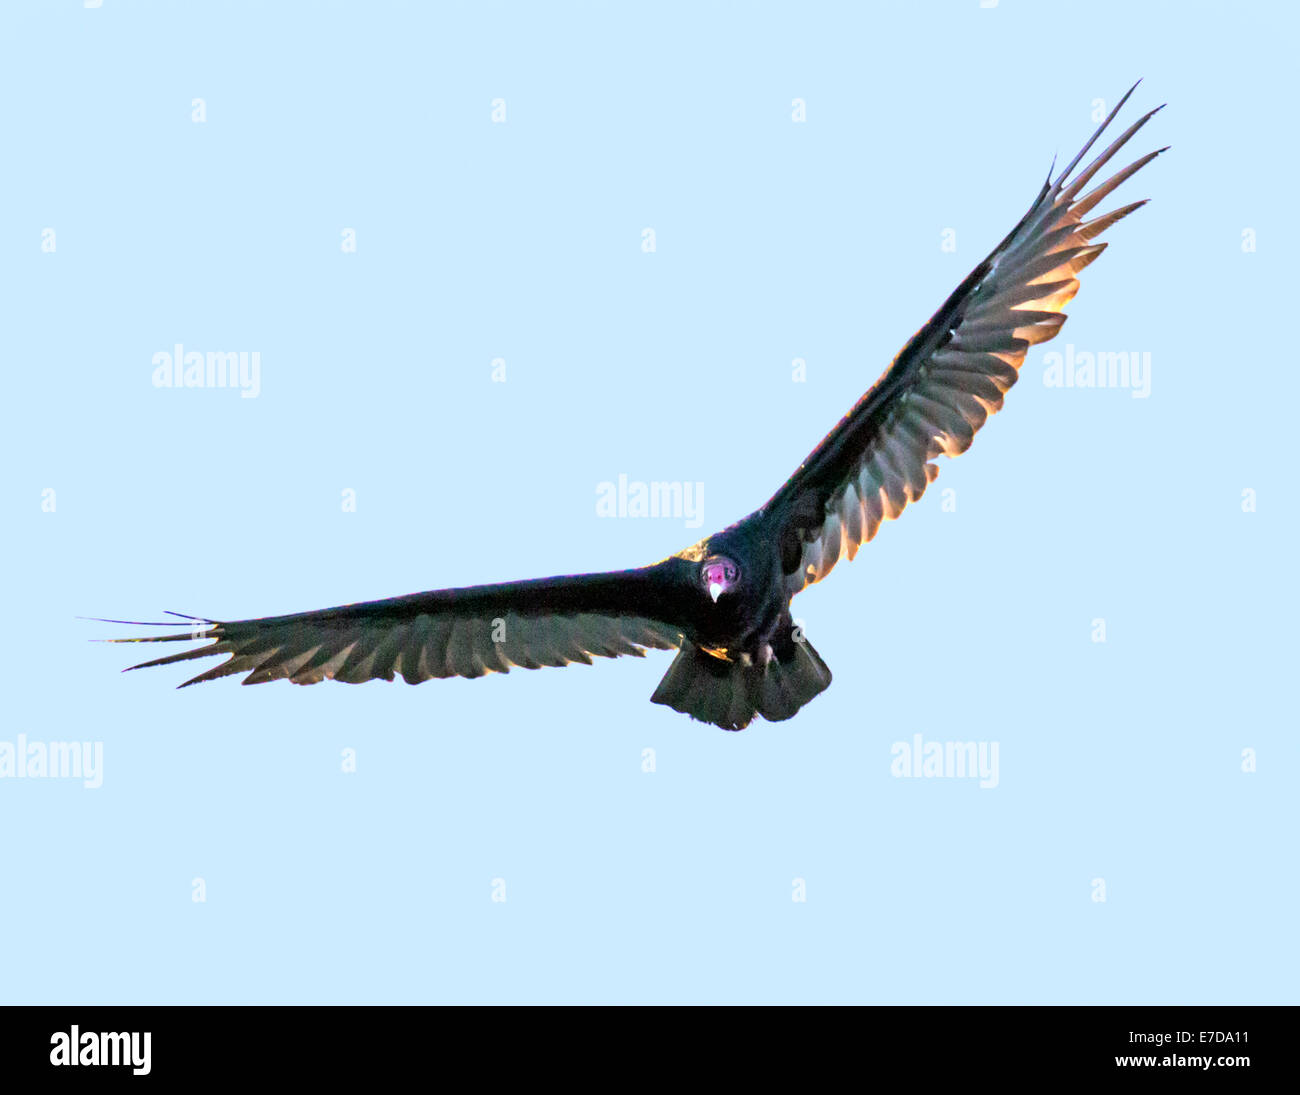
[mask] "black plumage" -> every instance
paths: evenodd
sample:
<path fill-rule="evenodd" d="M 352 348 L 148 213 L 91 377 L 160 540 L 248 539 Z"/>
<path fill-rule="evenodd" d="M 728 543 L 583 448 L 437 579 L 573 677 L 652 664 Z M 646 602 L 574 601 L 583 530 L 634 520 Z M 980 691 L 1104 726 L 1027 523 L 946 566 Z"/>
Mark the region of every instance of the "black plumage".
<path fill-rule="evenodd" d="M 1029 346 L 1055 337 L 1066 317 L 1061 310 L 1078 289 L 1077 274 L 1107 247 L 1094 242 L 1105 230 L 1145 202 L 1135 202 L 1088 221 L 1083 217 L 1159 152 L 1149 152 L 1081 197 L 1083 188 L 1156 111 L 1140 118 L 1076 176 L 1075 169 L 1132 94 L 1132 88 L 1054 182 L 1049 178 L 1024 217 L 915 335 L 878 380 L 765 505 L 738 523 L 650 567 L 431 592 L 292 615 L 239 621 L 194 620 L 189 633 L 116 640 L 158 642 L 211 639 L 209 644 L 145 662 L 132 669 L 222 654 L 229 658 L 186 684 L 244 672 L 246 685 L 284 678 L 303 685 L 330 678 L 351 683 L 400 676 L 410 684 L 448 675 L 466 677 L 643 653 L 647 648 L 679 651 L 651 699 L 725 729 L 741 730 L 758 714 L 774 722 L 789 718 L 830 684 L 831 672 L 791 619 L 790 599 L 872 538 L 884 520 L 897 518 L 939 473 L 933 458 L 963 453 L 1015 382 Z"/>

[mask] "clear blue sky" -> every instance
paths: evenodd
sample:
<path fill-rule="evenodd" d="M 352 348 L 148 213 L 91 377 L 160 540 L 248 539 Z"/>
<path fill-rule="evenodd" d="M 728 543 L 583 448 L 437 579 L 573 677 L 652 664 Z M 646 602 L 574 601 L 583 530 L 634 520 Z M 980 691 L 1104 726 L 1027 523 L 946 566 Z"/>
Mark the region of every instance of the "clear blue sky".
<path fill-rule="evenodd" d="M 1296 1002 L 1295 479 L 1289 469 L 1298 373 L 1286 339 L 1294 306 L 1294 13 L 1283 6 L 932 4 L 870 6 L 159 4 L 8 3 L 0 14 L 0 137 L 9 153 L 0 221 L 4 378 L 0 479 L 6 523 L 3 741 L 101 743 L 104 781 L 0 778 L 0 933 L 7 941 L 0 1001 L 433 1001 Z M 1071 157 L 1108 106 L 1140 75 L 1126 118 L 1168 100 L 1133 149 L 1175 146 L 1117 196 L 1152 204 L 1110 232 L 1057 341 L 1034 349 L 1004 410 L 913 509 L 795 606 L 836 681 L 793 721 L 727 734 L 648 702 L 669 655 L 471 681 L 241 688 L 232 680 L 176 692 L 184 667 L 119 676 L 138 650 L 87 642 L 121 632 L 77 615 L 154 619 L 164 609 L 228 618 L 276 614 L 427 589 L 652 562 L 761 505 L 1027 206 L 1056 152 Z M 260 354 L 260 392 L 155 388 L 153 357 L 175 346 Z M 894 777 L 892 746 L 922 739 L 998 743 L 999 783 Z M 598 517 L 597 487 L 619 478 L 703 483 L 703 521 Z M 1045 352 L 1151 354 L 1151 391 L 1047 387 Z"/>

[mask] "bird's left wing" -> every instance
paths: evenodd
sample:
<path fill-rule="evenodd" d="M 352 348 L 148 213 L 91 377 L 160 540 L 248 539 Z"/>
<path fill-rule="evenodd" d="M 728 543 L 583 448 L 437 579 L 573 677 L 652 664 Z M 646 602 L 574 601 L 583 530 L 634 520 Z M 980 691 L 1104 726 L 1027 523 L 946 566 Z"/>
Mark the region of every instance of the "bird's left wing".
<path fill-rule="evenodd" d="M 643 656 L 644 649 L 671 649 L 680 645 L 680 629 L 672 623 L 673 560 L 631 571 L 570 576 L 438 591 L 283 616 L 235 621 L 193 619 L 190 632 L 110 640 L 114 642 L 173 642 L 208 639 L 213 642 L 129 667 L 136 669 L 225 654 L 228 659 L 184 683 L 190 684 L 245 672 L 244 685 L 286 679 L 301 685 L 332 679 L 352 683 L 402 676 L 407 683 L 454 676 L 479 677 L 487 673 L 591 661 L 592 657 Z"/>
<path fill-rule="evenodd" d="M 1026 215 L 904 348 L 884 374 L 757 514 L 779 538 L 787 593 L 792 595 L 825 577 L 844 553 L 852 559 L 860 546 L 874 536 L 883 520 L 897 518 L 908 503 L 917 500 L 939 471 L 932 458 L 965 452 L 989 415 L 1000 409 L 1030 346 L 1054 337 L 1066 318 L 1062 310 L 1080 287 L 1076 275 L 1108 246 L 1093 242 L 1110 226 L 1146 202 L 1138 201 L 1087 221 L 1083 218 L 1102 200 L 1161 151 L 1148 153 L 1080 197 L 1089 181 L 1157 111 L 1142 116 L 1074 178 L 1072 173 L 1133 92 L 1131 88 L 1055 182 L 1047 181 Z"/>

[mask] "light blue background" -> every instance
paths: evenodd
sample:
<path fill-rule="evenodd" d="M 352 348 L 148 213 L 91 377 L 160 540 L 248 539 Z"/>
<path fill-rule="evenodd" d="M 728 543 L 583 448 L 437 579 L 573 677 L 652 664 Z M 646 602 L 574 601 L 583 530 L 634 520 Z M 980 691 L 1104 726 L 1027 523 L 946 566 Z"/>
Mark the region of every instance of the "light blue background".
<path fill-rule="evenodd" d="M 52 780 L 0 780 L 0 998 L 7 1002 L 645 1001 L 1084 1002 L 1297 1001 L 1296 868 L 1294 358 L 1294 16 L 1285 5 L 947 3 L 832 6 L 165 4 L 6 4 L 1 29 L 5 581 L 5 739 L 103 741 L 104 787 Z M 1169 100 L 1131 150 L 1175 146 L 1109 203 L 1152 197 L 1087 273 L 1061 338 L 1032 352 L 1005 409 L 919 504 L 795 606 L 836 682 L 794 720 L 729 735 L 647 702 L 670 656 L 471 681 L 241 689 L 233 680 L 176 692 L 185 667 L 119 675 L 144 649 L 87 643 L 123 631 L 76 615 L 155 619 L 163 609 L 240 619 L 435 588 L 652 562 L 759 506 L 1026 208 L 1056 151 L 1068 159 L 1092 130 L 1095 98 L 1109 104 L 1142 75 L 1123 120 Z M 153 388 L 151 356 L 180 342 L 193 349 L 261 351 L 262 395 Z M 1000 743 L 1000 785 L 891 778 L 890 746 L 914 735 Z M 596 518 L 595 485 L 618 477 L 704 482 L 705 523 Z M 1044 387 L 1042 355 L 1065 348 L 1150 351 L 1153 394 Z"/>

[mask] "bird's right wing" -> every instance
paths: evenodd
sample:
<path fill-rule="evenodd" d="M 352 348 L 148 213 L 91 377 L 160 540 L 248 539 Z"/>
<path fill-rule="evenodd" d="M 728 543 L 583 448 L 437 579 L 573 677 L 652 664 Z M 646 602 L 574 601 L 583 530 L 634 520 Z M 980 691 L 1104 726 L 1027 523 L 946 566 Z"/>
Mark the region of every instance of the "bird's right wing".
<path fill-rule="evenodd" d="M 309 685 L 329 678 L 350 683 L 401 676 L 408 684 L 453 676 L 474 678 L 488 673 L 592 661 L 592 657 L 643 656 L 645 649 L 675 649 L 681 642 L 681 630 L 672 623 L 674 561 L 627 571 L 442 590 L 291 615 L 236 621 L 193 620 L 191 632 L 110 640 L 116 642 L 174 642 L 210 639 L 208 644 L 128 667 L 136 669 L 225 654 L 228 659 L 186 682 L 182 686 L 245 672 L 244 685 L 282 679 Z"/>

